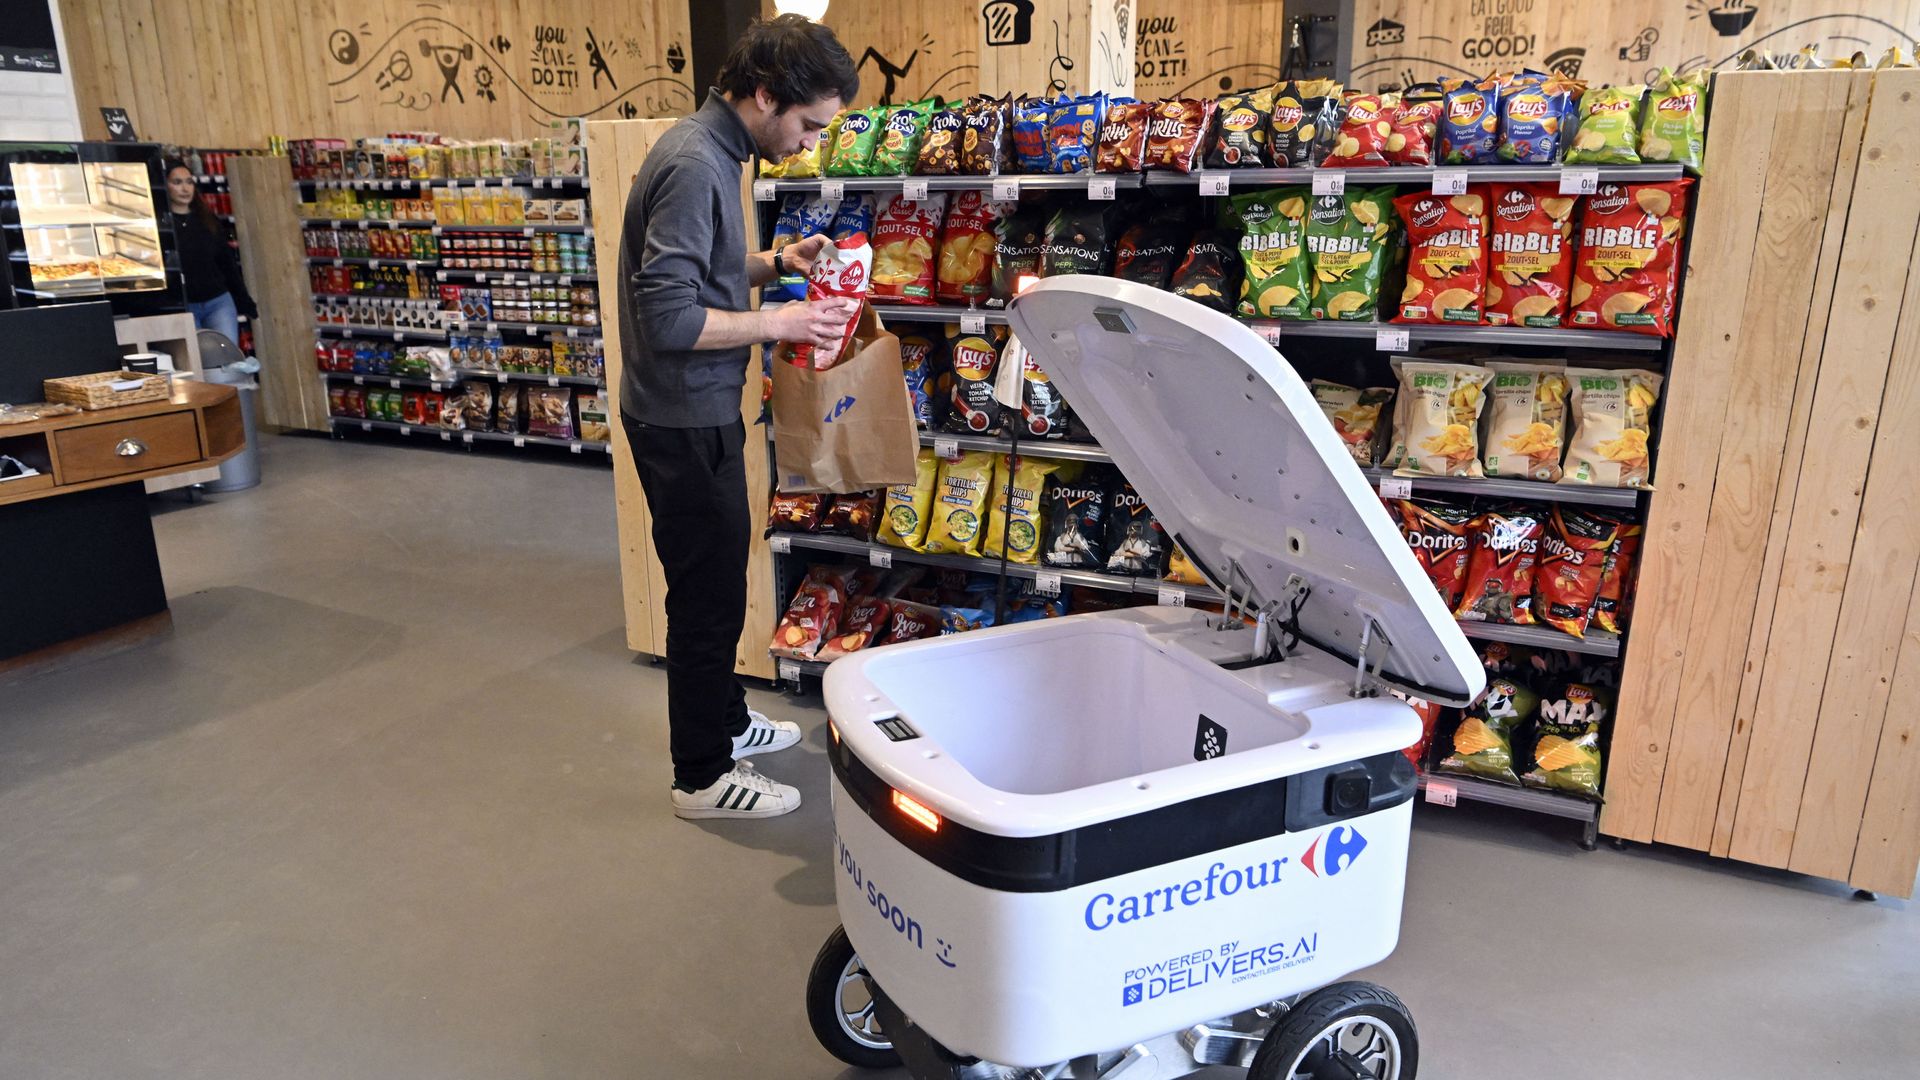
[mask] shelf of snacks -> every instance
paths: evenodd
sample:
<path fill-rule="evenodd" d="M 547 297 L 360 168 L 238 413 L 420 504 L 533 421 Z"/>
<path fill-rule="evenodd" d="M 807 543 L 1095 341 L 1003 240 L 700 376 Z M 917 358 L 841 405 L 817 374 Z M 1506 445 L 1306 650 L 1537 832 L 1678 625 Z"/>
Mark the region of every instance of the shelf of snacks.
<path fill-rule="evenodd" d="M 1582 821 L 1596 821 L 1601 803 L 1581 796 L 1515 786 L 1451 774 L 1424 774 L 1417 779 L 1418 787 L 1429 803 L 1445 803 L 1449 795 L 1456 798 Z"/>
<path fill-rule="evenodd" d="M 370 268 L 393 267 L 415 270 L 436 265 L 436 261 L 431 259 L 385 258 L 378 258 L 358 256 L 307 255 L 307 260 L 310 265 L 331 265 L 336 266 L 355 265 L 366 266 Z"/>
<path fill-rule="evenodd" d="M 360 336 L 375 338 L 390 338 L 395 341 L 410 340 L 445 340 L 447 336 L 445 329 L 408 328 L 404 329 L 375 326 L 316 322 L 316 332 L 325 335 L 335 335 L 345 338 Z"/>
<path fill-rule="evenodd" d="M 451 329 L 491 333 L 504 332 L 524 333 L 530 336 L 557 335 L 574 338 L 598 338 L 603 333 L 599 325 L 577 325 L 561 323 L 475 320 L 452 320 L 449 324 Z"/>
<path fill-rule="evenodd" d="M 409 388 L 429 390 L 439 392 L 458 386 L 462 378 L 461 373 L 444 378 L 409 376 L 367 375 L 336 371 L 322 371 L 320 376 L 331 383 L 335 381 L 349 382 L 356 386 L 377 386 L 383 384 L 393 389 Z"/>
<path fill-rule="evenodd" d="M 431 219 L 419 220 L 396 218 L 384 219 L 322 217 L 301 217 L 300 222 L 304 227 L 369 230 L 378 229 L 430 229 L 434 224 Z"/>
<path fill-rule="evenodd" d="M 572 448 L 611 445 L 606 395 L 565 386 L 526 386 L 495 382 L 476 372 L 473 376 L 444 389 L 419 389 L 353 385 L 344 380 L 331 380 L 327 389 L 329 416 L 336 430 L 358 425 L 362 431 L 397 430 L 404 434 L 428 432 L 460 436 L 465 443 L 477 440 Z M 383 377 L 372 377 L 374 383 L 389 382 Z"/>
<path fill-rule="evenodd" d="M 1490 477 L 1398 476 L 1393 469 L 1366 468 L 1362 470 L 1376 486 L 1404 479 L 1412 492 L 1443 492 L 1494 499 L 1509 499 L 1575 503 L 1583 505 L 1634 508 L 1643 489 L 1633 488 L 1612 488 Z"/>
<path fill-rule="evenodd" d="M 1588 629 L 1583 637 L 1575 637 L 1560 630 L 1538 626 L 1520 626 L 1493 622 L 1460 620 L 1459 625 L 1469 638 L 1518 644 L 1536 648 L 1558 649 L 1581 654 L 1616 658 L 1620 653 L 1620 637 L 1602 630 Z"/>
<path fill-rule="evenodd" d="M 490 379 L 500 383 L 515 382 L 536 383 L 554 387 L 567 386 L 606 388 L 605 380 L 591 376 L 550 374 L 488 370 L 473 368 L 458 368 L 458 373 L 465 378 Z"/>
<path fill-rule="evenodd" d="M 555 176 L 551 177 L 493 177 L 353 179 L 295 179 L 294 185 L 333 190 L 387 191 L 415 188 L 473 188 L 527 186 L 536 189 L 586 186 L 589 180 L 584 176 Z"/>
<path fill-rule="evenodd" d="M 1523 345 L 1543 348 L 1658 351 L 1665 347 L 1665 339 L 1613 330 L 1477 325 L 1449 325 L 1364 321 L 1248 319 L 1249 323 L 1273 344 L 1290 337 L 1331 337 L 1374 340 L 1377 348 L 1392 350 L 1421 343 Z M 1404 344 L 1392 337 L 1396 334 L 1405 334 Z"/>
<path fill-rule="evenodd" d="M 545 436 L 504 434 L 495 432 L 451 429 L 430 425 L 334 416 L 329 418 L 330 426 L 337 432 L 356 428 L 362 431 L 387 430 L 407 436 L 416 434 L 436 435 L 443 441 L 510 443 L 517 447 L 533 445 L 567 449 L 579 453 L 591 450 L 597 453 L 612 454 L 611 442 L 560 439 Z"/>
<path fill-rule="evenodd" d="M 905 322 L 959 323 L 965 318 L 980 317 L 985 325 L 1000 326 L 1008 324 L 1008 313 L 1002 309 L 984 309 L 955 306 L 894 304 L 875 304 L 875 311 L 883 325 L 888 321 Z"/>
<path fill-rule="evenodd" d="M 997 175 L 955 176 L 828 177 L 824 179 L 778 179 L 758 181 L 771 186 L 759 190 L 768 195 L 820 192 L 822 184 L 837 184 L 852 192 L 901 192 L 906 184 L 925 182 L 928 191 L 994 190 L 995 186 L 1015 185 L 1021 191 L 1055 191 L 1087 193 L 1096 182 L 1111 181 L 1115 190 L 1135 189 L 1144 185 L 1141 173 L 1113 174 L 1093 172 L 1081 172 L 1069 174 L 1026 174 L 1012 172 Z"/>
<path fill-rule="evenodd" d="M 530 286 L 551 285 L 597 285 L 598 276 L 590 273 L 567 274 L 538 273 L 522 270 L 494 270 L 444 269 L 435 270 L 435 279 L 441 281 L 470 281 L 477 284 L 524 285 Z"/>
<path fill-rule="evenodd" d="M 1093 443 L 1071 442 L 1059 439 L 1030 438 L 1021 440 L 1020 450 L 1022 454 L 1036 457 L 1111 464 L 1111 457 L 1104 449 Z M 939 449 L 949 443 L 959 450 L 980 451 L 1003 454 L 1011 451 L 1013 445 L 1009 439 L 1001 436 L 959 435 L 928 431 L 920 433 L 920 444 L 924 447 Z"/>
<path fill-rule="evenodd" d="M 593 235 L 593 227 L 585 224 L 560 224 L 503 223 L 475 225 L 432 225 L 431 229 L 434 234 L 470 232 L 487 233 L 507 231 L 517 231 L 526 236 L 531 236 L 537 233 L 556 233 Z"/>
<path fill-rule="evenodd" d="M 1633 183 L 1672 180 L 1684 175 L 1685 167 L 1679 164 L 1600 165 L 1498 164 L 1416 166 L 1410 165 L 1278 168 L 1253 167 L 1196 169 L 1191 172 L 1155 171 L 1144 174 L 1147 186 L 1205 186 L 1225 178 L 1232 188 L 1249 189 L 1287 184 L 1328 183 L 1328 174 L 1337 173 L 1349 183 L 1433 184 L 1437 173 L 1443 184 L 1456 174 L 1469 184 L 1495 182 L 1536 182 L 1575 185 L 1586 175 L 1598 181 Z"/>
<path fill-rule="evenodd" d="M 860 556 L 873 565 L 890 564 L 895 561 L 946 569 L 992 572 L 999 568 L 999 559 L 989 555 L 952 555 L 928 553 L 893 547 L 842 536 L 782 532 L 774 535 L 786 537 L 792 547 Z M 1008 562 L 1006 570 L 1009 577 L 1035 581 L 1043 575 L 1055 575 L 1062 586 L 1075 585 L 1121 592 L 1152 592 L 1153 582 L 1128 576 Z"/>

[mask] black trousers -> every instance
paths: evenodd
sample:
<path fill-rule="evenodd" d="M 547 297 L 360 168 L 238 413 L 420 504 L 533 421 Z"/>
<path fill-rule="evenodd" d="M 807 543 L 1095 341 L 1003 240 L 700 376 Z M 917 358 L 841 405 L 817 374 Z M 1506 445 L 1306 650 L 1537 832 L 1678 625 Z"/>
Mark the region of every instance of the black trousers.
<path fill-rule="evenodd" d="M 731 739 L 747 730 L 749 721 L 743 689 L 735 673 L 735 647 L 743 628 L 747 598 L 746 579 L 751 528 L 744 465 L 745 428 L 739 419 L 724 427 L 666 428 L 642 423 L 623 413 L 622 418 L 652 519 L 652 540 L 666 580 L 668 707 L 671 751 L 676 785 L 695 790 L 709 786 L 733 767 Z"/>

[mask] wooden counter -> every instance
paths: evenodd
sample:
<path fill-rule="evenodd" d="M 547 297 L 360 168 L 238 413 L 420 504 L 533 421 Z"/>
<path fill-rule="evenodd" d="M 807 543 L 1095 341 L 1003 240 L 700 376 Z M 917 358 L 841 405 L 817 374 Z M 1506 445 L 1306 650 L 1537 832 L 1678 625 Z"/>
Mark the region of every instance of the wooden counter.
<path fill-rule="evenodd" d="M 245 448 L 245 436 L 238 394 L 233 388 L 182 380 L 169 399 L 45 419 L 17 425 L 0 425 L 0 451 L 40 471 L 39 475 L 0 483 L 0 506 L 200 469 L 225 461 Z"/>

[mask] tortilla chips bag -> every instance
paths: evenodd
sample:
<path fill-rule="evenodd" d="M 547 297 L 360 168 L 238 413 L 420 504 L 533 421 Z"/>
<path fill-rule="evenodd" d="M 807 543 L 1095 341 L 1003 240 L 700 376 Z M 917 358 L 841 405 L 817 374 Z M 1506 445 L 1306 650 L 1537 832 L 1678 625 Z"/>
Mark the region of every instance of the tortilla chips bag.
<path fill-rule="evenodd" d="M 1639 524 L 1625 524 L 1619 531 L 1604 566 L 1600 588 L 1595 605 L 1593 622 L 1606 632 L 1617 634 L 1623 632 L 1630 618 L 1639 549 L 1645 528 Z"/>
<path fill-rule="evenodd" d="M 1392 499 L 1387 505 L 1416 559 L 1427 572 L 1444 605 L 1451 609 L 1459 602 L 1464 586 L 1469 544 L 1468 529 L 1476 517 L 1470 508 L 1430 499 Z"/>
<path fill-rule="evenodd" d="M 1540 547 L 1540 555 L 1534 578 L 1534 616 L 1543 623 L 1578 638 L 1584 638 L 1603 574 L 1605 561 L 1621 526 L 1620 522 L 1561 504 L 1554 504 Z"/>
<path fill-rule="evenodd" d="M 1391 360 L 1400 382 L 1395 415 L 1394 444 L 1385 463 L 1395 468 L 1396 475 L 1415 477 L 1426 475 L 1483 477 L 1478 439 L 1479 419 L 1485 404 L 1485 389 L 1493 373 L 1484 367 L 1452 363 L 1428 362 L 1396 356 Z"/>
<path fill-rule="evenodd" d="M 924 551 L 931 554 L 980 555 L 989 500 L 992 494 L 995 455 L 986 451 L 964 451 L 956 458 L 942 460 L 936 483 Z"/>
<path fill-rule="evenodd" d="M 1568 413 L 1569 385 L 1568 375 L 1559 365 L 1492 361 L 1485 366 L 1493 372 L 1484 462 L 1487 475 L 1550 482 L 1560 479 Z"/>
<path fill-rule="evenodd" d="M 1470 546 L 1465 573 L 1465 586 L 1454 611 L 1456 619 L 1514 625 L 1533 625 L 1531 612 L 1532 582 L 1545 522 L 1541 513 L 1527 506 L 1486 510 L 1475 518 L 1470 528 Z"/>
<path fill-rule="evenodd" d="M 894 485 L 886 489 L 876 538 L 880 543 L 915 551 L 924 550 L 939 460 L 931 448 L 920 450 L 916 458 L 916 479 L 912 485 Z"/>
<path fill-rule="evenodd" d="M 1663 377 L 1650 371 L 1638 369 L 1568 369 L 1575 431 L 1567 452 L 1565 473 L 1558 482 L 1608 487 L 1651 488 L 1650 429 L 1652 412 L 1658 399 Z"/>

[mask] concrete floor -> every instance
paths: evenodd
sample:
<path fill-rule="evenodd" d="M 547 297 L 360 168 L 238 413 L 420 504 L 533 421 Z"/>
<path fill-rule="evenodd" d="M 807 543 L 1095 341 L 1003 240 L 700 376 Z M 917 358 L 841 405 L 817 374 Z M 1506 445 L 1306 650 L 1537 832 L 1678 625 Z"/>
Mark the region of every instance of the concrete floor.
<path fill-rule="evenodd" d="M 0 691 L 0 1078 L 381 1078 L 852 1078 L 813 1043 L 801 1005 L 806 968 L 836 919 L 828 857 L 823 715 L 814 700 L 755 693 L 757 706 L 808 727 L 809 743 L 761 763 L 805 792 L 799 813 L 769 822 L 688 824 L 668 815 L 662 672 L 632 659 L 623 646 L 609 472 L 569 464 L 291 437 L 269 440 L 264 488 L 159 513 L 156 522 L 176 623 L 169 640 Z M 1659 850 L 1578 852 L 1567 824 L 1467 806 L 1418 811 L 1401 947 L 1372 977 L 1398 991 L 1419 1019 L 1427 1078 L 1915 1076 L 1920 1064 L 1920 922 L 1903 902 L 1856 903 L 1837 885 Z"/>

